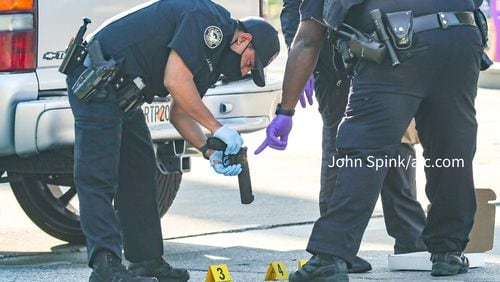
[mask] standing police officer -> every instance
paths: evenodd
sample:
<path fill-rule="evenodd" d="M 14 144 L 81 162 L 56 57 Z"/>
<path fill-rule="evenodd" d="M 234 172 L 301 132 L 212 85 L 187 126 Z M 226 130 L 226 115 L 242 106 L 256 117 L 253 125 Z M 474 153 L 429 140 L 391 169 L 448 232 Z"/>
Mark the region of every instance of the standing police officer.
<path fill-rule="evenodd" d="M 236 176 L 241 170 L 240 165 L 227 165 L 222 162 L 223 154 L 236 154 L 244 141 L 235 130 L 220 124 L 200 100 L 208 88 L 216 82 L 221 73 L 230 77 L 241 77 L 251 71 L 255 84 L 265 86 L 263 70 L 279 52 L 278 32 L 269 24 L 260 18 L 248 18 L 238 21 L 230 18 L 229 12 L 222 7 L 208 0 L 167 0 L 148 2 L 117 18 L 112 19 L 91 37 L 87 46 L 89 53 L 83 65 L 68 75 L 69 98 L 75 119 L 75 181 L 79 197 L 81 223 L 87 242 L 89 266 L 94 268 L 89 281 L 156 281 L 155 277 L 162 281 L 186 281 L 190 278 L 186 269 L 174 269 L 162 259 L 163 251 L 162 234 L 156 200 L 155 173 L 155 157 L 150 135 L 140 106 L 143 101 L 151 102 L 154 96 L 172 95 L 171 122 L 185 139 L 203 152 L 217 173 Z M 198 123 L 228 145 L 225 152 L 208 150 L 205 145 L 206 139 Z M 128 270 L 121 264 L 122 241 L 126 259 L 132 263 Z M 109 83 L 99 84 L 105 73 L 113 69 L 113 74 L 105 77 Z M 81 92 L 85 85 L 99 85 L 94 90 Z M 113 201 L 117 210 L 117 217 L 113 206 Z"/>
<path fill-rule="evenodd" d="M 395 61 L 387 60 L 381 63 L 361 59 L 355 69 L 350 96 L 344 117 L 338 129 L 337 148 L 347 160 L 363 162 L 361 167 L 343 167 L 339 169 L 334 195 L 330 199 L 328 212 L 316 220 L 307 249 L 314 256 L 303 268 L 290 275 L 290 281 L 340 281 L 348 279 L 346 263 L 352 263 L 358 251 L 363 233 L 367 225 L 389 168 L 384 166 L 376 169 L 369 162 L 393 158 L 405 130 L 414 116 L 426 159 L 426 193 L 432 205 L 423 235 L 433 263 L 431 274 L 435 276 L 454 275 L 468 271 L 468 262 L 462 253 L 468 241 L 476 207 L 472 171 L 472 161 L 475 150 L 477 125 L 474 106 L 482 51 L 481 34 L 475 23 L 473 13 L 482 1 L 462 0 L 447 1 L 377 0 L 324 0 L 324 20 L 335 29 L 344 21 L 367 35 L 377 30 L 372 17 L 377 15 L 375 9 L 380 9 L 386 16 L 391 13 L 391 19 L 400 22 L 392 30 L 408 35 L 390 44 L 398 43 L 396 54 L 401 64 L 394 68 Z M 301 29 L 305 33 L 310 33 L 308 40 L 294 43 L 289 55 L 283 91 L 284 97 L 277 110 L 277 115 L 268 127 L 266 142 L 272 148 L 284 147 L 292 126 L 291 115 L 306 82 L 315 65 L 324 36 L 325 29 L 309 20 Z M 462 165 L 455 167 L 442 167 L 442 159 L 462 159 Z M 321 0 L 304 0 L 321 5 Z M 291 70 L 300 65 L 299 70 Z"/>
<path fill-rule="evenodd" d="M 310 77 L 303 95 L 308 93 L 308 86 L 313 84 L 319 106 L 319 111 L 323 120 L 322 143 L 321 185 L 319 201 L 320 215 L 326 214 L 328 209 L 328 202 L 335 189 L 335 183 L 339 167 L 331 166 L 332 156 L 337 157 L 336 150 L 336 140 L 337 128 L 342 118 L 346 106 L 350 83 L 350 79 L 343 73 L 337 71 L 333 64 L 333 50 L 329 40 L 325 40 L 321 49 L 313 77 Z M 415 166 L 390 168 L 381 190 L 381 196 L 385 222 L 388 234 L 395 238 L 394 253 L 398 254 L 422 251 L 426 250 L 421 235 L 426 222 L 425 214 L 420 204 L 416 199 L 416 170 Z M 322 6 L 316 6 L 310 1 L 301 6 L 302 0 L 285 0 L 280 18 L 287 47 L 291 45 L 299 24 L 299 18 L 302 22 L 322 17 Z M 415 151 L 410 140 L 404 139 L 395 153 L 404 159 L 415 159 Z M 357 256 L 355 260 L 347 266 L 350 273 L 371 271 L 371 265 L 365 260 Z M 295 39 L 300 42 L 306 34 L 301 34 Z M 312 79 L 316 83 L 309 83 Z M 304 107 L 306 103 L 301 103 Z"/>

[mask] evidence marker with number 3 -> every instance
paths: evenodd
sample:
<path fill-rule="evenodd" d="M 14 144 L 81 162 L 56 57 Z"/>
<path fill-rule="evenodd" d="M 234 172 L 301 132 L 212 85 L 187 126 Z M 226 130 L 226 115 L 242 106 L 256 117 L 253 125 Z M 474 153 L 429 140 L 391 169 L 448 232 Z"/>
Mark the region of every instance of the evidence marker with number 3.
<path fill-rule="evenodd" d="M 223 264 L 219 264 L 221 265 L 211 265 L 208 270 L 207 275 L 205 282 L 231 282 L 232 280 L 231 276 L 228 269 L 227 265 Z"/>

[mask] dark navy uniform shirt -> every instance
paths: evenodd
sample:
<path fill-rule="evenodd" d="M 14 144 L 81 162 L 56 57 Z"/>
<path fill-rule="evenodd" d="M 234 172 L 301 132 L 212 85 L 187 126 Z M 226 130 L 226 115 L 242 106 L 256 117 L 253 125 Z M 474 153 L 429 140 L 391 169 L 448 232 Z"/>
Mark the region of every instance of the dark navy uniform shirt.
<path fill-rule="evenodd" d="M 302 21 L 313 18 L 318 20 L 322 20 L 323 18 L 323 12 L 324 0 L 303 0 L 301 5 L 300 8 L 301 21 Z"/>
<path fill-rule="evenodd" d="M 350 8 L 353 6 L 364 2 L 366 0 L 324 0 L 324 19 L 331 27 L 336 27 L 345 20 L 346 17 Z"/>
<path fill-rule="evenodd" d="M 176 51 L 194 76 L 194 81 L 201 96 L 216 82 L 220 74 L 217 70 L 218 61 L 232 38 L 236 25 L 236 21 L 230 18 L 229 12 L 222 7 L 208 0 L 162 0 L 145 4 L 113 19 L 103 27 L 93 36 L 92 40 L 99 40 L 104 54 L 108 58 L 112 57 L 116 60 L 123 60 L 121 70 L 131 78 L 139 76 L 144 80 L 147 86 L 145 97 L 146 102 L 150 102 L 155 95 L 166 96 L 168 92 L 163 83 L 164 79 L 164 72 L 170 50 Z"/>
<path fill-rule="evenodd" d="M 323 18 L 323 4 L 324 0 L 284 0 L 284 2 L 280 17 L 281 25 L 287 47 L 290 48 L 291 44 L 298 29 L 299 22 L 313 18 L 320 20 Z"/>
<path fill-rule="evenodd" d="M 280 19 L 282 31 L 285 38 L 285 42 L 289 50 L 292 43 L 299 24 L 299 9 L 301 0 L 284 0 L 283 5 L 280 16 Z"/>
<path fill-rule="evenodd" d="M 325 76 L 328 75 L 332 82 L 335 83 L 340 80 L 347 80 L 344 74 L 342 74 L 336 71 L 333 64 L 333 49 L 331 43 L 328 39 L 325 39 L 321 49 L 320 55 L 317 62 L 316 69 L 317 72 Z M 322 21 L 323 18 L 324 0 L 303 0 L 300 9 L 300 17 L 301 22 L 314 19 L 315 20 Z"/>

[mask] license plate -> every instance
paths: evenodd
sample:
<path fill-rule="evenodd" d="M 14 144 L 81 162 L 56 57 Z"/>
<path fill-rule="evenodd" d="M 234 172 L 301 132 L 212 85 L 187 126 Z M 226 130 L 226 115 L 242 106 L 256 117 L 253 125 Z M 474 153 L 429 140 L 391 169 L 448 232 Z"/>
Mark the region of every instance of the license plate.
<path fill-rule="evenodd" d="M 154 102 L 150 104 L 146 103 L 142 105 L 142 109 L 145 116 L 146 121 L 148 125 L 155 125 L 169 123 L 170 114 L 171 106 L 171 102 Z"/>

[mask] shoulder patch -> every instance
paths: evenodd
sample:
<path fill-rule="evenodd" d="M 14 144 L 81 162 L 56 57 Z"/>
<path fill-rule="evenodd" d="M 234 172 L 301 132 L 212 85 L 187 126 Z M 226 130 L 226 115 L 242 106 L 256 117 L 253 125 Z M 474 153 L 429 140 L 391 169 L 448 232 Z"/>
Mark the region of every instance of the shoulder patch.
<path fill-rule="evenodd" d="M 213 49 L 219 46 L 221 43 L 223 39 L 223 35 L 222 31 L 219 27 L 215 26 L 210 26 L 205 29 L 204 35 L 204 39 L 205 43 L 209 48 Z"/>

